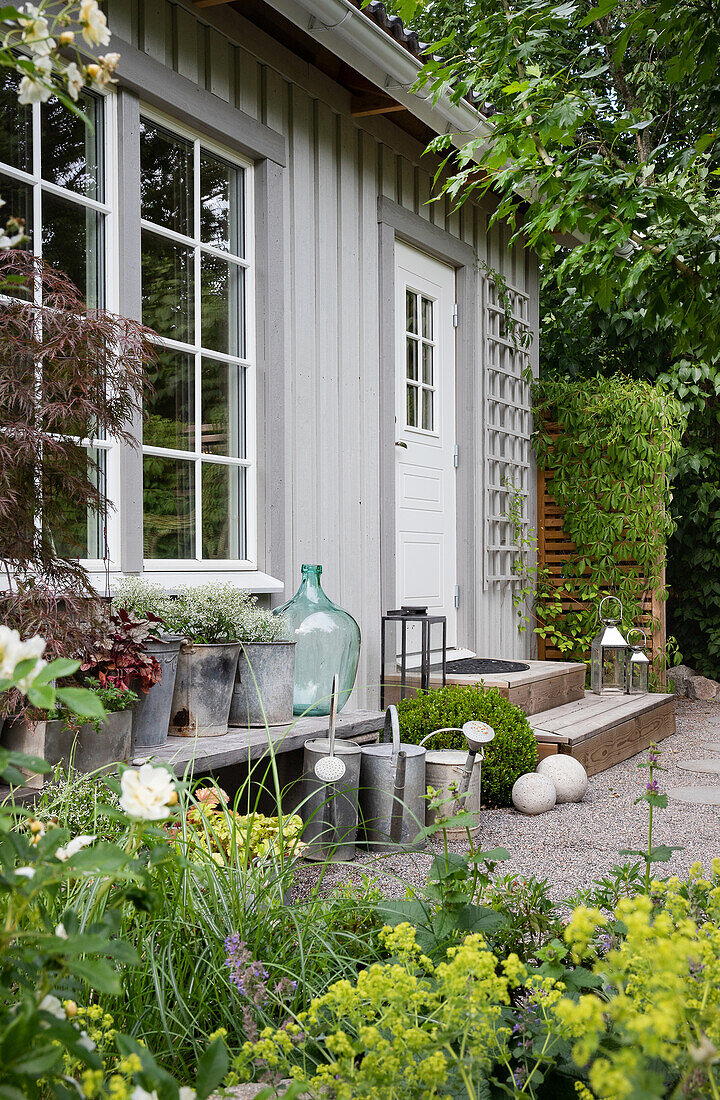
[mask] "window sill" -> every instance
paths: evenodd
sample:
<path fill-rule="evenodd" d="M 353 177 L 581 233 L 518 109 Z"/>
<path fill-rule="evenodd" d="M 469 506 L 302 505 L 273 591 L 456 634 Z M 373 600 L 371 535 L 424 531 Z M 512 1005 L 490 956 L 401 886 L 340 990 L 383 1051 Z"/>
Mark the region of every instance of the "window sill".
<path fill-rule="evenodd" d="M 170 595 L 176 594 L 181 586 L 188 584 L 202 584 L 212 582 L 229 582 L 240 588 L 258 594 L 283 593 L 285 586 L 282 581 L 258 570 L 193 570 L 173 570 L 163 571 L 146 569 L 141 575 L 147 580 L 162 585 Z M 107 586 L 106 572 L 91 571 L 91 579 L 98 592 L 104 593 Z M 109 575 L 109 586 L 112 591 L 113 581 L 128 576 L 138 576 L 138 574 L 125 574 L 120 571 L 112 571 Z"/>

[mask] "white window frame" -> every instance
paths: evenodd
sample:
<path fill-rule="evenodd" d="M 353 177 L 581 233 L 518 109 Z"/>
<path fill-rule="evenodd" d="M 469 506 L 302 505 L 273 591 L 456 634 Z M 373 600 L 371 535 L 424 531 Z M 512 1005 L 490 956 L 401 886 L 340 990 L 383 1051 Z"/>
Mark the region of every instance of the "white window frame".
<path fill-rule="evenodd" d="M 149 573 L 221 573 L 257 570 L 257 470 L 256 361 L 254 197 L 254 166 L 252 161 L 207 137 L 200 129 L 191 128 L 140 101 L 140 116 L 194 144 L 194 188 L 199 186 L 199 157 L 201 148 L 243 170 L 243 213 L 244 257 L 231 259 L 245 270 L 244 297 L 245 357 L 203 349 L 201 342 L 201 300 L 199 274 L 200 257 L 203 252 L 225 261 L 229 252 L 201 242 L 199 230 L 200 211 L 197 191 L 194 196 L 194 237 L 190 238 L 140 218 L 141 228 L 193 249 L 195 340 L 192 344 L 158 336 L 157 343 L 169 349 L 194 355 L 195 363 L 194 397 L 196 423 L 201 395 L 200 364 L 202 355 L 220 362 L 237 363 L 245 373 L 245 459 L 203 455 L 199 449 L 201 441 L 196 438 L 193 452 L 143 445 L 141 453 L 194 462 L 197 470 L 203 461 L 245 468 L 245 558 L 220 560 L 198 557 L 202 552 L 201 476 L 195 475 L 195 493 L 196 557 L 184 559 L 143 559 L 143 571 Z"/>
<path fill-rule="evenodd" d="M 102 308 L 111 312 L 118 312 L 118 261 L 119 249 L 117 212 L 118 208 L 117 107 L 115 94 L 109 89 L 92 93 L 102 106 L 103 144 L 103 188 L 104 198 L 102 202 L 42 179 L 41 104 L 32 104 L 32 173 L 27 172 L 2 162 L 0 168 L 3 175 L 31 187 L 33 216 L 32 251 L 34 256 L 42 258 L 42 191 L 66 199 L 84 208 L 96 210 L 103 215 L 103 262 L 101 275 L 104 283 Z M 81 446 L 103 451 L 106 457 L 105 476 L 105 498 L 108 504 L 105 516 L 106 542 L 106 557 L 78 559 L 91 574 L 119 568 L 120 536 L 120 449 L 117 439 L 85 439 L 66 437 Z"/>
<path fill-rule="evenodd" d="M 405 376 L 404 426 L 406 430 L 427 437 L 439 437 L 438 420 L 439 405 L 438 400 L 438 388 L 436 382 L 436 352 L 437 342 L 436 338 L 437 320 L 436 311 L 437 299 L 409 282 L 405 283 L 405 297 L 409 291 L 416 296 L 418 310 L 417 317 L 418 333 L 411 333 L 407 327 L 407 308 L 403 317 Z M 418 395 L 418 425 L 412 425 L 407 422 L 407 388 L 413 386 Z M 417 380 L 410 379 L 407 373 L 407 343 L 410 338 L 417 346 Z M 424 344 L 432 347 L 432 359 L 433 379 L 432 384 L 426 384 L 423 380 L 423 370 L 422 353 Z M 433 429 L 422 428 L 423 395 L 425 391 L 432 393 L 432 407 Z M 432 337 L 428 338 L 422 335 L 422 300 L 430 302 L 432 314 Z"/>

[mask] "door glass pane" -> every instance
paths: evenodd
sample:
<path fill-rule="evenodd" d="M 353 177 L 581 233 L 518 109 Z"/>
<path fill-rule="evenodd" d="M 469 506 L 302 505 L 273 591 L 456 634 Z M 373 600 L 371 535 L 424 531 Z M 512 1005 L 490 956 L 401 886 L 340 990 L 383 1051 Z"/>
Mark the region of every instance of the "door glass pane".
<path fill-rule="evenodd" d="M 418 334 L 417 304 L 417 294 L 409 290 L 406 290 L 406 330 L 411 333 Z"/>
<path fill-rule="evenodd" d="M 229 457 L 245 457 L 245 369 L 236 365 L 205 359 L 202 365 L 202 452 L 208 454 L 217 454 Z"/>
<path fill-rule="evenodd" d="M 418 380 L 418 345 L 417 341 L 411 338 L 406 338 L 406 374 L 407 378 Z"/>
<path fill-rule="evenodd" d="M 143 463 L 144 473 L 144 553 L 147 558 L 188 560 L 195 557 L 195 463 L 145 454 Z"/>
<path fill-rule="evenodd" d="M 29 105 L 20 105 L 17 100 L 17 90 L 20 78 L 13 72 L 6 70 L 0 70 L 0 161 L 27 172 L 32 172 L 32 111 Z M 7 209 L 2 207 L 2 224 L 6 222 Z M 0 197 L 7 199 L 4 191 Z"/>
<path fill-rule="evenodd" d="M 141 122 L 141 216 L 145 219 L 187 236 L 193 236 L 194 203 L 193 198 L 193 144 L 176 136 L 144 118 Z"/>
<path fill-rule="evenodd" d="M 244 269 L 211 255 L 204 253 L 201 258 L 202 298 L 202 346 L 212 350 L 243 357 L 245 353 L 242 319 L 243 309 Z"/>
<path fill-rule="evenodd" d="M 434 392 L 429 389 L 422 389 L 422 429 L 429 431 L 434 431 Z"/>
<path fill-rule="evenodd" d="M 418 427 L 418 388 L 412 385 L 406 386 L 407 392 L 406 407 L 407 427 Z"/>
<path fill-rule="evenodd" d="M 42 177 L 63 187 L 99 201 L 103 201 L 102 186 L 102 105 L 95 96 L 86 94 L 81 96 L 78 105 L 85 113 L 91 125 L 86 125 L 83 119 L 73 114 L 56 98 L 42 105 L 41 116 Z"/>
<path fill-rule="evenodd" d="M 428 385 L 433 385 L 433 345 L 423 343 L 422 348 L 422 381 Z"/>
<path fill-rule="evenodd" d="M 146 415 L 143 426 L 143 440 L 148 445 L 183 450 L 195 450 L 194 375 L 194 355 L 159 348 L 158 362 L 148 371 L 147 376 L 155 391 L 145 402 Z"/>
<path fill-rule="evenodd" d="M 422 336 L 428 339 L 433 339 L 433 302 L 423 296 L 422 301 Z"/>
<path fill-rule="evenodd" d="M 205 243 L 238 255 L 244 255 L 241 193 L 242 171 L 202 150 L 200 165 L 200 202 L 201 240 Z"/>
<path fill-rule="evenodd" d="M 101 226 L 103 215 L 72 201 L 43 192 L 43 211 L 42 240 L 43 258 L 54 267 L 68 275 L 80 291 L 90 308 L 103 306 L 102 249 Z"/>
<path fill-rule="evenodd" d="M 245 514 L 244 496 L 245 492 L 245 468 L 211 463 L 202 463 L 203 524 L 203 557 L 212 560 L 245 559 L 246 555 L 244 534 L 240 520 Z"/>
<path fill-rule="evenodd" d="M 192 342 L 194 331 L 192 285 L 192 250 L 146 230 L 142 234 L 143 322 L 162 336 L 186 342 Z"/>

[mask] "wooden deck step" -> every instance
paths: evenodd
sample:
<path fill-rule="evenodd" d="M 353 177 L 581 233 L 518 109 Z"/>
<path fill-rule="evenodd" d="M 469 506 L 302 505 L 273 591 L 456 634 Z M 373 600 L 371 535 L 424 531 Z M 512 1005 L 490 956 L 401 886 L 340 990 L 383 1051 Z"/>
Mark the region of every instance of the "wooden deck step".
<path fill-rule="evenodd" d="M 586 673 L 586 664 L 573 662 L 525 660 L 530 668 L 521 671 L 475 675 L 448 674 L 446 683 L 456 685 L 471 685 L 481 682 L 487 687 L 496 687 L 502 695 L 529 715 L 544 711 L 583 698 Z M 398 673 L 385 673 L 386 705 L 397 703 L 400 697 L 400 678 Z M 420 676 L 416 669 L 407 675 L 406 690 L 408 695 L 414 695 L 420 685 Z M 441 676 L 432 668 L 429 685 L 435 689 L 442 685 Z"/>
<path fill-rule="evenodd" d="M 597 774 L 646 749 L 653 742 L 657 742 L 675 733 L 675 717 L 674 696 L 666 694 L 599 696 L 586 691 L 583 698 L 529 716 L 529 722 L 535 732 L 541 756 L 554 752 L 569 754 L 582 763 L 589 775 Z"/>

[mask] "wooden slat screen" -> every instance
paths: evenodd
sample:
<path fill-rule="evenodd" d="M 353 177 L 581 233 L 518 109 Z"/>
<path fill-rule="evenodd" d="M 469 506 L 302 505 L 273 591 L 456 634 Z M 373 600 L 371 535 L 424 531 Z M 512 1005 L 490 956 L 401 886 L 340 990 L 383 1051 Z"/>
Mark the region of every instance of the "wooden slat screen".
<path fill-rule="evenodd" d="M 562 582 L 562 569 L 564 564 L 578 556 L 576 546 L 567 535 L 563 527 L 564 511 L 556 502 L 552 494 L 552 475 L 539 467 L 538 472 L 538 562 L 539 567 L 547 566 L 551 576 L 559 586 Z M 652 662 L 664 652 L 666 639 L 666 603 L 658 599 L 652 591 L 646 589 L 643 600 L 643 621 L 639 624 L 646 631 L 648 638 L 648 656 Z M 557 660 L 568 659 L 558 648 L 542 637 L 538 637 L 538 657 L 542 660 Z M 558 435 L 558 429 L 556 425 L 550 425 L 550 435 Z M 659 673 L 660 683 L 665 684 L 665 673 L 656 668 Z M 563 601 L 569 611 L 572 606 L 569 601 Z M 627 570 L 633 566 L 628 562 Z M 665 571 L 663 566 L 663 584 Z"/>

